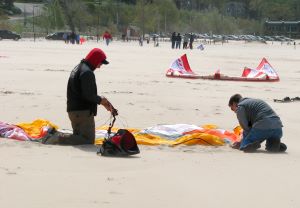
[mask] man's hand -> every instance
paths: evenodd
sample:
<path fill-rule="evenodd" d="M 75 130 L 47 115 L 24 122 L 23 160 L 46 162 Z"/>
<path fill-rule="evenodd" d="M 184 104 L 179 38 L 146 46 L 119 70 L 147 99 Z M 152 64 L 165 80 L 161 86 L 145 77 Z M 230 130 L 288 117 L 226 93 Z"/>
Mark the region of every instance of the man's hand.
<path fill-rule="evenodd" d="M 111 112 L 113 116 L 117 116 L 118 114 L 118 110 L 113 107 L 113 110 Z"/>
<path fill-rule="evenodd" d="M 106 110 L 111 112 L 113 116 L 117 116 L 118 114 L 117 108 L 116 110 L 111 103 L 106 99 L 108 98 L 102 97 L 101 98 L 101 102 L 100 104 L 104 106 L 106 109 Z"/>

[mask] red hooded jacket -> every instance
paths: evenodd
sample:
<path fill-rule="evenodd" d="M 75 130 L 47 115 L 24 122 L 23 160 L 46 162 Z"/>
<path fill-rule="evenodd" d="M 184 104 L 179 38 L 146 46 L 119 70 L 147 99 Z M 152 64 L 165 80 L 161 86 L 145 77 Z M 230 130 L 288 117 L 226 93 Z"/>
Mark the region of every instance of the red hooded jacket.
<path fill-rule="evenodd" d="M 101 62 L 102 64 L 105 59 L 105 61 L 104 65 L 106 62 L 106 56 L 104 52 L 100 49 L 99 48 L 95 48 L 91 50 L 85 58 L 85 62 L 86 61 L 94 68 L 91 70 L 94 70 Z"/>

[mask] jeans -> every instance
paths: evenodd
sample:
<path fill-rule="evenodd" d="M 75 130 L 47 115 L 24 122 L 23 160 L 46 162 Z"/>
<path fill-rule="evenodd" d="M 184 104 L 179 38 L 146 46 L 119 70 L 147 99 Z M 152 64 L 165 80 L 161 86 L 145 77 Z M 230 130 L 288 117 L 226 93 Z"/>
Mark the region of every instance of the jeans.
<path fill-rule="evenodd" d="M 279 150 L 280 146 L 281 139 L 282 135 L 282 128 L 272 129 L 259 129 L 252 128 L 249 132 L 245 132 L 244 130 L 243 137 L 243 138 L 241 142 L 240 149 L 242 150 L 249 145 L 255 143 L 261 143 L 266 140 L 266 150 L 270 151 L 274 151 Z"/>

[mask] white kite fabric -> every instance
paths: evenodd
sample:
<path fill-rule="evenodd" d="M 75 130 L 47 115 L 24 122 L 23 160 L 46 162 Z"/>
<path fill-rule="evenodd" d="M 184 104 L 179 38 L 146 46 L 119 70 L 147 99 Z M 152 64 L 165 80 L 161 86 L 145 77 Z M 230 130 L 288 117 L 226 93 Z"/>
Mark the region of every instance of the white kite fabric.
<path fill-rule="evenodd" d="M 242 74 L 242 77 L 251 78 L 256 78 L 273 79 L 279 79 L 279 77 L 277 73 L 273 67 L 271 65 L 266 59 L 267 58 L 263 58 L 262 60 L 256 69 L 252 69 L 247 67 L 246 66 Z"/>
<path fill-rule="evenodd" d="M 187 58 L 186 53 L 179 58 L 175 60 L 167 71 L 166 74 L 167 77 L 178 78 L 202 79 L 218 80 L 239 81 L 256 81 L 271 82 L 278 81 L 280 80 L 278 75 L 274 68 L 271 65 L 267 60 L 266 58 L 263 58 L 257 68 L 253 69 L 248 67 L 245 67 L 243 71 L 241 76 L 229 76 L 222 74 L 221 74 L 220 70 L 218 70 L 212 75 L 199 75 L 194 72 L 193 71 L 190 66 Z"/>
<path fill-rule="evenodd" d="M 187 55 L 185 54 L 179 58 L 174 61 L 171 65 L 169 69 L 167 70 L 166 75 L 167 77 L 171 77 L 188 78 L 196 78 L 199 76 L 195 73 L 194 73 L 190 67 L 189 63 L 187 59 Z"/>

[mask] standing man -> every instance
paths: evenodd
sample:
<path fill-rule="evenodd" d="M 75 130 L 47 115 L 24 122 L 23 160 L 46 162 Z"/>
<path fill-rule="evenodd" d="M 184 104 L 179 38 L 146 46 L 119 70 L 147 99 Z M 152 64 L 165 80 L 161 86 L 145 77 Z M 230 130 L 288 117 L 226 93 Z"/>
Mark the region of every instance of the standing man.
<path fill-rule="evenodd" d="M 189 34 L 185 34 L 183 38 L 183 49 L 187 49 L 189 40 L 189 36 L 191 36 Z"/>
<path fill-rule="evenodd" d="M 173 32 L 171 38 L 171 46 L 173 50 L 175 48 L 176 38 L 176 34 L 177 33 Z"/>
<path fill-rule="evenodd" d="M 193 33 L 190 33 L 190 37 L 189 48 L 192 49 L 193 49 L 193 44 L 195 37 Z"/>
<path fill-rule="evenodd" d="M 176 37 L 176 50 L 177 48 L 180 49 L 181 48 L 181 44 L 182 38 L 179 32 Z"/>
<path fill-rule="evenodd" d="M 72 71 L 70 75 L 67 87 L 67 111 L 73 130 L 73 134 L 63 134 L 59 132 L 56 132 L 51 136 L 43 141 L 43 143 L 48 144 L 80 145 L 81 144 L 94 144 L 95 140 L 95 123 L 94 118 L 97 114 L 97 105 L 102 105 L 114 115 L 118 115 L 117 111 L 109 101 L 105 97 L 97 95 L 97 88 L 94 71 L 98 68 L 109 63 L 106 59 L 105 53 L 100 48 L 93 48 L 87 55 Z"/>
<path fill-rule="evenodd" d="M 241 94 L 236 94 L 230 97 L 229 104 L 229 108 L 236 113 L 239 123 L 243 130 L 243 137 L 240 143 L 234 144 L 234 148 L 238 148 L 245 152 L 253 152 L 261 147 L 261 143 L 266 140 L 266 150 L 272 152 L 282 152 L 286 151 L 287 147 L 284 143 L 281 143 L 282 131 L 283 126 L 281 121 L 279 117 L 269 105 L 265 102 L 259 99 L 246 98 L 242 98 Z"/>

